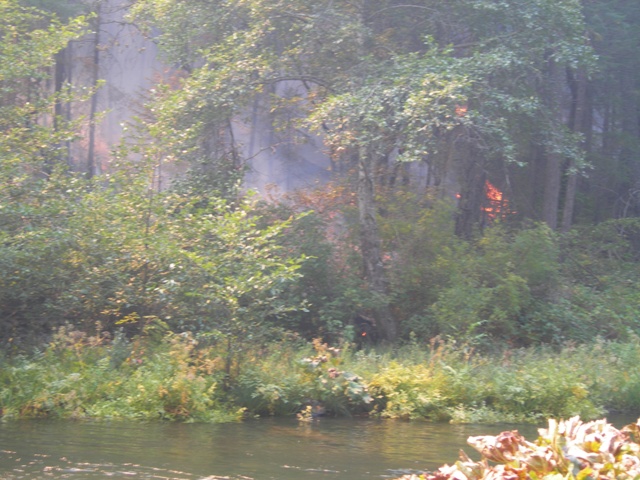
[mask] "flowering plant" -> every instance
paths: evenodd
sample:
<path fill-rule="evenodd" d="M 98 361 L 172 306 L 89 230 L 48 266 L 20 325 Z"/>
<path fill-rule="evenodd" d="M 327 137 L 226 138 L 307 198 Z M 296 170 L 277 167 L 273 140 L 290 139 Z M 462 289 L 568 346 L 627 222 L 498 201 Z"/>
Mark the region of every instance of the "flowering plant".
<path fill-rule="evenodd" d="M 496 436 L 469 437 L 468 443 L 483 456 L 479 462 L 472 461 L 464 452 L 460 452 L 460 458 L 454 465 L 445 465 L 434 472 L 417 475 L 405 475 L 398 480 L 559 480 L 623 480 L 640 478 L 640 420 L 619 430 L 609 424 L 604 419 L 585 423 L 578 416 L 564 421 L 549 420 L 549 428 L 539 430 L 540 435 L 535 443 L 528 442 L 516 431 L 503 432 Z"/>

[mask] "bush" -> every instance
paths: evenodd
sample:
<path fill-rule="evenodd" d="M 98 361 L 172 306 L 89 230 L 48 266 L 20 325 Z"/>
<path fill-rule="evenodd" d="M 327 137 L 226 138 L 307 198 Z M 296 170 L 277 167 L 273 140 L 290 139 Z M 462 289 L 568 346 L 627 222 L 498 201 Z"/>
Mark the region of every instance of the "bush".
<path fill-rule="evenodd" d="M 0 408 L 6 416 L 27 417 L 119 418 L 134 419 L 162 419 L 192 421 L 206 421 L 238 419 L 239 413 L 227 408 L 219 399 L 219 381 L 222 377 L 216 361 L 208 356 L 211 352 L 197 349 L 192 336 L 169 334 L 158 342 L 148 337 L 138 337 L 131 343 L 128 357 L 119 363 L 114 359 L 121 356 L 122 348 L 106 340 L 103 335 L 90 337 L 80 332 L 62 328 L 55 336 L 53 341 L 45 351 L 30 358 L 21 356 L 10 362 L 0 376 Z"/>
<path fill-rule="evenodd" d="M 322 413 L 329 415 L 351 415 L 366 414 L 385 418 L 416 419 L 462 423 L 539 423 L 544 417 L 563 418 L 578 414 L 585 419 L 598 418 L 608 410 L 626 412 L 640 409 L 639 339 L 624 343 L 601 340 L 582 345 L 566 345 L 560 349 L 545 348 L 504 350 L 500 355 L 479 353 L 472 346 L 435 340 L 426 346 L 417 341 L 399 349 L 372 349 L 353 351 L 347 343 L 340 350 L 316 339 L 311 345 L 288 339 L 270 344 L 257 344 L 236 357 L 231 376 L 227 374 L 226 346 L 199 342 L 189 333 L 173 334 L 157 320 L 149 323 L 141 335 L 128 339 L 123 335 L 88 334 L 67 328 L 60 329 L 47 348 L 30 356 L 0 357 L 0 410 L 7 417 L 48 417 L 156 419 L 187 421 L 229 421 L 246 415 L 301 415 L 303 419 Z"/>
<path fill-rule="evenodd" d="M 32 334 L 37 344 L 62 324 L 72 324 L 77 330 L 90 331 L 93 322 L 100 321 L 105 329 L 113 333 L 122 325 L 128 335 L 139 334 L 150 318 L 162 319 L 175 331 L 207 332 L 226 342 L 229 361 L 243 346 L 271 333 L 273 327 L 266 321 L 302 307 L 301 299 L 285 298 L 281 295 L 299 276 L 297 271 L 305 257 L 292 258 L 285 253 L 275 240 L 294 220 L 275 221 L 260 228 L 250 200 L 230 205 L 221 200 L 209 199 L 204 207 L 198 206 L 198 199 L 190 199 L 172 192 L 149 192 L 146 176 L 124 170 L 97 186 L 60 173 L 43 186 L 47 191 L 38 207 L 23 213 L 34 218 L 28 228 L 17 227 L 0 233 L 0 267 L 5 274 L 0 279 L 0 336 L 17 342 Z M 6 209 L 0 204 L 3 212 L 20 208 L 12 204 Z"/>
<path fill-rule="evenodd" d="M 308 347 L 296 344 L 291 345 L 283 342 L 271 345 L 261 352 L 260 357 L 254 357 L 236 379 L 232 392 L 235 403 L 244 407 L 250 414 L 261 415 L 292 415 L 299 412 L 311 396 L 311 389 L 303 371 L 299 367 L 300 357 L 311 351 Z"/>
<path fill-rule="evenodd" d="M 310 340 L 320 337 L 334 343 L 353 340 L 353 320 L 356 315 L 369 309 L 375 295 L 368 290 L 360 277 L 360 258 L 355 234 L 348 219 L 354 198 L 346 194 L 343 187 L 329 184 L 325 188 L 309 191 L 300 191 L 281 196 L 276 203 L 259 203 L 258 210 L 262 223 L 278 222 L 297 216 L 297 220 L 290 223 L 278 240 L 282 253 L 292 257 L 304 256 L 305 260 L 300 267 L 298 280 L 282 292 L 282 298 L 294 303 L 304 303 L 305 308 L 286 313 L 278 318 L 278 323 Z"/>

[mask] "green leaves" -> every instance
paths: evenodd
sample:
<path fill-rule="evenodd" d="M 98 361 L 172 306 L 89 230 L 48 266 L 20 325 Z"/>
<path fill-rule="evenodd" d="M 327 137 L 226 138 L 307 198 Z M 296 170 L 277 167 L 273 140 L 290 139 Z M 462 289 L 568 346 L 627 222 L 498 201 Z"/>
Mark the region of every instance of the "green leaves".
<path fill-rule="evenodd" d="M 189 249 L 183 251 L 184 258 L 194 267 L 201 270 L 205 283 L 198 288 L 200 301 L 221 310 L 210 318 L 212 326 L 235 335 L 258 326 L 269 315 L 280 314 L 295 305 L 285 306 L 278 303 L 279 288 L 298 277 L 296 272 L 304 258 L 286 259 L 279 254 L 280 249 L 274 241 L 277 236 L 291 222 L 282 222 L 264 229 L 258 229 L 254 219 L 250 217 L 248 204 L 235 211 L 220 203 L 220 213 L 204 215 L 199 219 L 199 233 L 192 232 L 193 237 L 200 240 L 192 243 Z"/>
<path fill-rule="evenodd" d="M 65 47 L 69 41 L 79 37 L 85 25 L 84 17 L 73 18 L 66 24 L 62 24 L 50 15 L 38 10 L 19 6 L 18 2 L 12 0 L 0 2 L 0 56 L 3 60 L 0 64 L 0 160 L 0 174 L 3 184 L 15 182 L 19 184 L 33 178 L 33 174 L 49 169 L 58 155 L 63 142 L 74 137 L 76 124 L 58 119 L 53 123 L 54 104 L 67 94 L 53 94 L 48 90 L 47 83 L 52 77 L 51 67 L 55 64 L 55 55 Z"/>

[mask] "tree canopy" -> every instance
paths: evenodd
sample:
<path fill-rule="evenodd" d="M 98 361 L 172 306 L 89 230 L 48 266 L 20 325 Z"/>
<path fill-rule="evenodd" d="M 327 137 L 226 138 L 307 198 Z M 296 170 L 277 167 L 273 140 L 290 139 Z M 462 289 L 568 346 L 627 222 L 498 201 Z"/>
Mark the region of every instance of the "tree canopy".
<path fill-rule="evenodd" d="M 576 0 L 469 0 L 404 2 L 393 0 L 214 0 L 137 0 L 129 6 L 126 20 L 148 34 L 159 45 L 172 72 L 145 95 L 133 133 L 113 148 L 111 171 L 94 179 L 93 151 L 97 125 L 102 2 L 0 1 L 0 131 L 0 200 L 3 330 L 10 336 L 50 329 L 65 322 L 86 326 L 98 320 L 114 330 L 121 325 L 134 331 L 155 318 L 176 330 L 189 330 L 229 342 L 229 359 L 248 337 L 266 338 L 285 327 L 305 336 L 352 337 L 356 315 L 370 320 L 382 341 L 393 342 L 413 336 L 453 335 L 502 339 L 519 345 L 581 336 L 580 329 L 620 336 L 632 313 L 621 313 L 615 299 L 629 293 L 627 281 L 637 278 L 639 193 L 637 66 L 633 55 L 640 10 L 624 2 Z M 332 181 L 318 190 L 286 194 L 269 202 L 247 196 L 242 181 L 251 163 L 245 132 L 265 127 L 273 149 L 295 149 L 315 138 L 331 164 Z M 63 72 L 61 51 L 81 35 L 91 35 L 91 85 L 76 84 Z M 89 146 L 87 165 L 77 169 L 68 146 L 84 132 Z M 586 312 L 595 306 L 618 323 L 601 326 Z M 173 164 L 176 174 L 159 189 L 159 165 Z M 61 107 L 82 102 L 91 104 L 85 118 Z"/>

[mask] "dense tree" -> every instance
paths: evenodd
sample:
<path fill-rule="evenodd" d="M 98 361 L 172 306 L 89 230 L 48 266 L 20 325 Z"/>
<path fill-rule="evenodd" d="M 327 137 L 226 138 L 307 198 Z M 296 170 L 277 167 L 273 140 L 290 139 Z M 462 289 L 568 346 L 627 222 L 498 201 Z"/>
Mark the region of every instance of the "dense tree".
<path fill-rule="evenodd" d="M 42 235 L 42 228 L 56 232 L 57 221 L 63 222 L 70 210 L 62 199 L 59 181 L 63 144 L 76 136 L 77 125 L 56 115 L 56 106 L 60 101 L 71 100 L 72 94 L 50 88 L 50 80 L 53 76 L 56 54 L 64 49 L 70 40 L 79 36 L 84 25 L 83 18 L 77 18 L 64 25 L 50 15 L 34 8 L 23 7 L 16 1 L 2 1 L 0 5 L 0 81 L 0 223 L 2 270 L 2 310 L 3 330 L 10 332 L 17 330 L 37 330 L 45 320 L 38 317 L 38 309 L 47 299 L 47 289 L 33 288 L 45 269 L 55 270 L 59 265 L 57 256 L 65 241 L 64 235 Z M 35 246 L 38 254 L 31 256 L 28 251 Z"/>
<path fill-rule="evenodd" d="M 0 330 L 3 341 L 31 336 L 35 339 L 66 322 L 87 330 L 95 321 L 112 331 L 120 322 L 137 332 L 152 318 L 161 318 L 177 330 L 203 330 L 228 344 L 229 363 L 238 346 L 261 337 L 270 329 L 262 323 L 298 305 L 281 302 L 277 293 L 293 278 L 301 260 L 277 254 L 276 236 L 289 224 L 284 220 L 258 228 L 248 200 L 228 207 L 222 199 L 211 197 L 188 198 L 177 192 L 153 192 L 154 163 L 143 157 L 133 164 L 119 157 L 120 172 L 96 179 L 74 176 L 60 154 L 66 141 L 77 137 L 81 119 L 73 123 L 55 115 L 59 101 L 86 100 L 92 91 L 82 97 L 52 86 L 57 53 L 84 32 L 84 18 L 75 18 L 64 24 L 48 13 L 12 2 L 0 2 L 0 96 L 0 269 Z"/>
<path fill-rule="evenodd" d="M 0 199 L 5 277 L 2 290 L 6 332 L 38 316 L 42 323 L 102 321 L 111 328 L 126 319 L 139 328 L 148 318 L 164 318 L 172 328 L 202 331 L 228 342 L 229 366 L 241 338 L 272 330 L 272 321 L 311 297 L 314 311 L 282 323 L 312 337 L 314 331 L 335 335 L 335 324 L 361 313 L 372 316 L 382 339 L 391 342 L 408 333 L 492 336 L 524 344 L 550 326 L 540 324 L 541 310 L 558 316 L 557 324 L 569 325 L 579 293 L 568 288 L 558 295 L 560 279 L 576 282 L 576 269 L 552 266 L 542 259 L 569 260 L 589 270 L 589 262 L 565 249 L 553 230 L 569 231 L 578 223 L 638 214 L 638 127 L 637 66 L 631 58 L 640 11 L 626 2 L 459 0 L 410 3 L 393 0 L 277 0 L 139 0 L 131 5 L 131 20 L 161 45 L 172 73 L 148 93 L 137 127 L 113 161 L 123 171 L 95 179 L 99 70 L 105 58 L 103 2 L 27 0 L 0 3 L 3 63 L 1 70 Z M 329 158 L 345 205 L 326 216 L 319 212 L 296 225 L 285 220 L 314 203 L 294 201 L 260 214 L 242 198 L 240 187 L 258 128 L 266 128 L 272 149 L 285 155 L 316 135 Z M 86 179 L 76 178 L 62 167 L 69 161 L 69 142 L 78 136 L 80 118 L 73 122 L 68 107 L 75 98 L 66 71 L 64 47 L 87 26 L 81 19 L 70 19 L 79 9 L 93 12 L 87 46 L 87 159 L 82 161 Z M 616 222 L 606 233 L 633 250 L 634 223 Z M 297 242 L 290 232 L 321 231 L 323 226 L 348 232 L 327 242 L 310 242 L 308 232 Z M 159 166 L 172 161 L 188 172 L 160 186 Z M 319 257 L 302 265 L 307 278 L 293 286 L 300 258 L 309 250 Z M 593 286 L 607 293 L 612 284 L 599 279 Z M 331 268 L 347 273 L 331 285 Z M 528 220 L 544 222 L 549 228 L 529 226 Z M 47 266 L 34 271 L 32 260 Z"/>
<path fill-rule="evenodd" d="M 186 72 L 178 90 L 168 91 L 154 109 L 162 114 L 155 124 L 175 149 L 195 153 L 201 158 L 212 158 L 212 145 L 219 145 L 216 159 L 231 155 L 236 166 L 241 162 L 231 123 L 246 114 L 258 95 L 271 107 L 273 129 L 284 124 L 316 129 L 327 141 L 333 162 L 345 172 L 354 167 L 358 202 L 363 276 L 381 301 L 374 309 L 382 335 L 391 341 L 397 331 L 389 313 L 387 282 L 377 223 L 376 188 L 397 176 L 399 161 L 425 161 L 436 186 L 446 178 L 456 178 L 459 195 L 456 231 L 468 239 L 482 222 L 485 190 L 488 180 L 506 190 L 518 188 L 510 173 L 514 165 L 528 165 L 529 170 L 543 172 L 525 198 L 515 198 L 526 205 L 514 207 L 556 228 L 565 161 L 575 169 L 583 164 L 579 140 L 563 121 L 565 72 L 584 72 L 589 66 L 590 52 L 584 41 L 584 24 L 579 2 L 539 0 L 513 5 L 492 1 L 427 2 L 415 5 L 384 0 L 365 2 L 247 1 L 238 3 L 141 0 L 134 8 L 134 16 L 161 30 L 158 42 L 165 47 L 169 59 Z"/>
<path fill-rule="evenodd" d="M 593 169 L 588 178 L 581 182 L 582 198 L 578 205 L 577 215 L 585 222 L 599 222 L 609 218 L 637 216 L 639 212 L 640 200 L 638 193 L 638 183 L 640 179 L 640 171 L 638 162 L 640 123 L 638 115 L 639 98 L 638 94 L 640 66 L 635 52 L 640 41 L 637 28 L 640 21 L 640 7 L 637 3 L 612 0 L 601 2 L 583 0 L 584 9 L 589 27 L 589 38 L 598 56 L 598 71 L 586 82 L 585 117 L 582 124 L 586 146 Z M 579 76 L 574 81 L 574 98 L 579 94 Z"/>
<path fill-rule="evenodd" d="M 63 48 L 57 51 L 54 56 L 55 62 L 51 76 L 51 81 L 53 85 L 53 90 L 57 95 L 54 110 L 53 125 L 56 130 L 61 121 L 69 122 L 74 117 L 82 117 L 72 112 L 72 99 L 68 95 L 73 87 L 73 43 L 82 41 L 82 37 L 70 39 Z M 35 7 L 57 21 L 68 22 L 71 18 L 89 13 L 88 6 L 80 0 L 65 0 L 61 1 L 43 0 L 21 0 L 17 3 L 27 7 Z M 70 165 L 74 163 L 72 157 L 71 141 L 67 140 L 63 143 L 59 153 L 59 160 Z M 91 98 L 96 96 L 94 83 Z M 83 31 L 85 32 L 89 25 L 88 20 Z"/>
<path fill-rule="evenodd" d="M 2 110 L 2 153 L 6 164 L 17 161 L 17 156 L 22 161 L 31 161 L 41 165 L 57 157 L 58 140 L 57 135 L 63 138 L 72 135 L 69 128 L 52 128 L 53 123 L 62 123 L 63 119 L 54 117 L 54 107 L 63 95 L 62 91 L 53 91 L 48 84 L 53 75 L 52 69 L 55 64 L 55 55 L 63 49 L 71 39 L 77 38 L 83 25 L 83 19 L 77 19 L 68 25 L 61 24 L 53 17 L 44 12 L 32 8 L 22 7 L 16 1 L 6 1 L 1 3 L 2 19 L 0 26 L 2 55 L 3 59 L 0 80 L 2 84 L 0 103 Z"/>

